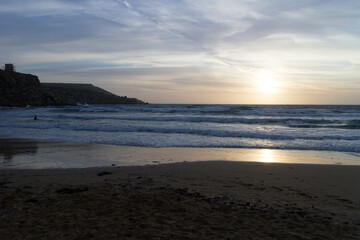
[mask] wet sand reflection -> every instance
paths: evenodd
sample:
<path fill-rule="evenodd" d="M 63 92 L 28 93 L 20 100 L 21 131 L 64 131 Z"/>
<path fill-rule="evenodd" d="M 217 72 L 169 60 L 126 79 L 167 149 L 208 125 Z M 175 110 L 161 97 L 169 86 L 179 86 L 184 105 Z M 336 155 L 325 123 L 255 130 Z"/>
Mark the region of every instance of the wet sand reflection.
<path fill-rule="evenodd" d="M 4 162 L 9 162 L 17 155 L 33 155 L 37 154 L 38 146 L 36 141 L 26 140 L 16 140 L 0 139 L 0 157 L 2 157 Z"/>

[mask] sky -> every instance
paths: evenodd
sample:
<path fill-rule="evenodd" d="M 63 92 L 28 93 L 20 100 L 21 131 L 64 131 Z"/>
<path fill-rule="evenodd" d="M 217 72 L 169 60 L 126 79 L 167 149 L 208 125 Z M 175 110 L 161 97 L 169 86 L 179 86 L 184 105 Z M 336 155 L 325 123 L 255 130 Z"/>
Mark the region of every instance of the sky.
<path fill-rule="evenodd" d="M 0 65 L 10 62 L 15 64 L 17 71 L 38 75 L 41 82 L 60 82 L 91 83 L 121 96 L 135 97 L 151 103 L 241 104 L 360 104 L 360 0 L 270 0 L 105 0 L 0 0 Z"/>

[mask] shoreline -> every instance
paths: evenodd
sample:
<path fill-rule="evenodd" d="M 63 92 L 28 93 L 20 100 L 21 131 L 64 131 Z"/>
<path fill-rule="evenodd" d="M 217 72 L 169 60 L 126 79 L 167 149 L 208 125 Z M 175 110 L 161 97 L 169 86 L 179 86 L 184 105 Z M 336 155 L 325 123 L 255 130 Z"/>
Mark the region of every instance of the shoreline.
<path fill-rule="evenodd" d="M 343 165 L 360 166 L 360 156 L 350 153 L 323 151 L 301 150 L 256 149 L 236 148 L 187 148 L 179 147 L 159 148 L 128 146 L 122 146 L 99 144 L 88 144 L 61 142 L 41 141 L 25 139 L 0 139 L 0 169 L 19 169 L 76 168 L 103 167 L 110 166 L 140 166 L 187 162 L 220 161 L 249 162 L 260 162 L 272 164 L 276 163 L 293 164 L 336 165 Z"/>

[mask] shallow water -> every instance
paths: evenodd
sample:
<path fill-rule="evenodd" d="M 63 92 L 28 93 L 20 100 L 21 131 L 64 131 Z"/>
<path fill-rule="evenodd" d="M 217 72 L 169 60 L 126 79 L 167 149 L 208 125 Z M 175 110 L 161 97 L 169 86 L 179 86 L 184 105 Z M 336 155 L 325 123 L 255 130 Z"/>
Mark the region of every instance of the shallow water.
<path fill-rule="evenodd" d="M 81 168 L 92 167 L 115 166 L 153 165 L 182 162 L 211 161 L 227 161 L 256 162 L 272 164 L 277 163 L 303 164 L 360 165 L 360 157 L 346 153 L 321 151 L 282 150 L 270 149 L 244 149 L 222 148 L 157 148 L 120 146 L 97 144 L 85 144 L 57 142 L 45 142 L 29 140 L 0 139 L 0 169 L 20 169 L 67 168 Z"/>

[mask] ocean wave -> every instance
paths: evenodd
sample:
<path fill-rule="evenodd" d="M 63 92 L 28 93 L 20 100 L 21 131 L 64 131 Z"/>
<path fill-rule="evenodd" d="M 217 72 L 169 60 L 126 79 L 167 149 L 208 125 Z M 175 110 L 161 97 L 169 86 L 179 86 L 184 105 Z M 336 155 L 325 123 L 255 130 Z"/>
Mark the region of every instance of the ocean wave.
<path fill-rule="evenodd" d="M 283 149 L 326 150 L 360 152 L 360 106 L 292 106 L 228 105 L 91 105 L 87 106 L 8 108 L 0 107 L 0 137 L 19 138 L 30 138 L 91 143 L 92 142 L 106 144 L 160 147 L 178 147 L 182 146 L 197 147 L 272 148 Z M 34 114 L 38 116 L 39 121 L 33 121 Z"/>
<path fill-rule="evenodd" d="M 305 140 L 301 139 L 285 140 L 254 139 L 248 138 L 231 138 L 213 137 L 193 135 L 190 136 L 182 134 L 163 134 L 147 132 L 137 132 L 117 134 L 112 132 L 105 132 L 101 135 L 96 132 L 86 132 L 82 134 L 72 131 L 59 131 L 56 129 L 47 130 L 45 134 L 41 134 L 35 129 L 24 130 L 16 129 L 8 129 L 13 137 L 53 141 L 75 142 L 78 143 L 93 143 L 126 146 L 161 147 L 189 147 L 212 148 L 244 148 L 300 150 L 335 151 L 360 154 L 360 141 L 355 142 L 344 140 Z M 1 131 L 0 137 L 8 137 L 9 132 Z"/>
<path fill-rule="evenodd" d="M 178 122 L 201 123 L 210 123 L 233 124 L 265 125 L 276 125 L 285 126 L 293 128 L 327 128 L 350 129 L 360 129 L 360 120 L 356 119 L 336 118 L 330 118 L 326 119 L 320 118 L 293 118 L 279 117 L 275 118 L 271 117 L 265 117 L 259 118 L 246 116 L 242 117 L 234 116 L 230 117 L 218 116 L 186 116 L 182 115 L 160 116 L 129 116 L 107 115 L 90 115 L 82 114 L 84 115 L 74 114 L 53 114 L 51 115 L 41 114 L 37 117 L 51 121 L 57 121 L 61 119 L 76 120 L 85 120 L 92 121 L 103 120 L 126 121 L 135 121 L 158 122 Z M 26 119 L 32 119 L 35 113 L 23 113 L 21 114 L 10 114 L 1 116 L 6 118 L 15 117 L 20 117 Z"/>
<path fill-rule="evenodd" d="M 230 113 L 233 108 L 232 107 L 218 106 L 191 105 L 88 105 L 86 106 L 75 106 L 63 108 L 55 108 L 50 110 L 53 112 L 73 112 L 92 113 L 122 112 L 126 111 L 131 112 L 141 112 L 164 113 L 188 113 L 192 112 L 197 113 L 217 113 L 221 112 L 225 113 L 228 112 Z M 241 109 L 253 109 L 249 107 L 245 107 Z"/>
<path fill-rule="evenodd" d="M 149 113 L 172 114 L 190 114 L 205 115 L 209 114 L 213 115 L 238 116 L 264 116 L 273 117 L 280 116 L 303 117 L 309 116 L 314 117 L 321 117 L 325 118 L 330 117 L 335 117 L 340 114 L 343 116 L 359 116 L 360 114 L 359 110 L 355 111 L 351 110 L 333 111 L 321 109 L 281 107 L 270 107 L 248 106 L 214 106 L 188 105 L 177 106 L 149 105 L 131 106 L 127 105 L 121 106 L 113 106 L 105 105 L 103 106 L 75 107 L 63 109 L 56 109 L 51 111 L 62 113 L 62 111 L 67 112 L 92 113 L 119 113 L 123 112 L 138 113 Z"/>
<path fill-rule="evenodd" d="M 273 106 L 219 105 L 133 105 L 90 105 L 85 106 L 49 107 L 21 109 L 16 108 L 12 109 L 3 109 L 0 118 L 31 118 L 36 115 L 49 119 L 84 119 L 88 120 L 101 119 L 105 119 L 138 121 L 174 121 L 197 122 L 232 123 L 274 125 L 281 125 L 296 128 L 332 128 L 359 129 L 360 124 L 356 120 L 360 119 L 360 107 L 358 106 L 315 107 L 295 106 Z"/>
<path fill-rule="evenodd" d="M 22 123 L 8 123 L 6 124 L 0 123 L 0 127 L 6 128 L 29 129 L 36 129 L 41 130 L 54 129 L 70 131 L 76 131 L 80 132 L 83 131 L 100 132 L 124 133 L 129 132 L 147 132 L 152 133 L 175 134 L 197 135 L 227 138 L 245 138 L 258 139 L 281 140 L 292 140 L 296 139 L 317 140 L 341 140 L 356 141 L 360 140 L 360 135 L 341 135 L 337 134 L 331 135 L 322 135 L 317 132 L 312 133 L 306 132 L 280 131 L 276 131 L 252 130 L 241 129 L 237 130 L 212 129 L 206 128 L 201 129 L 188 127 L 148 126 L 130 125 L 81 125 L 58 123 L 47 123 L 43 124 L 29 123 L 24 124 Z"/>

